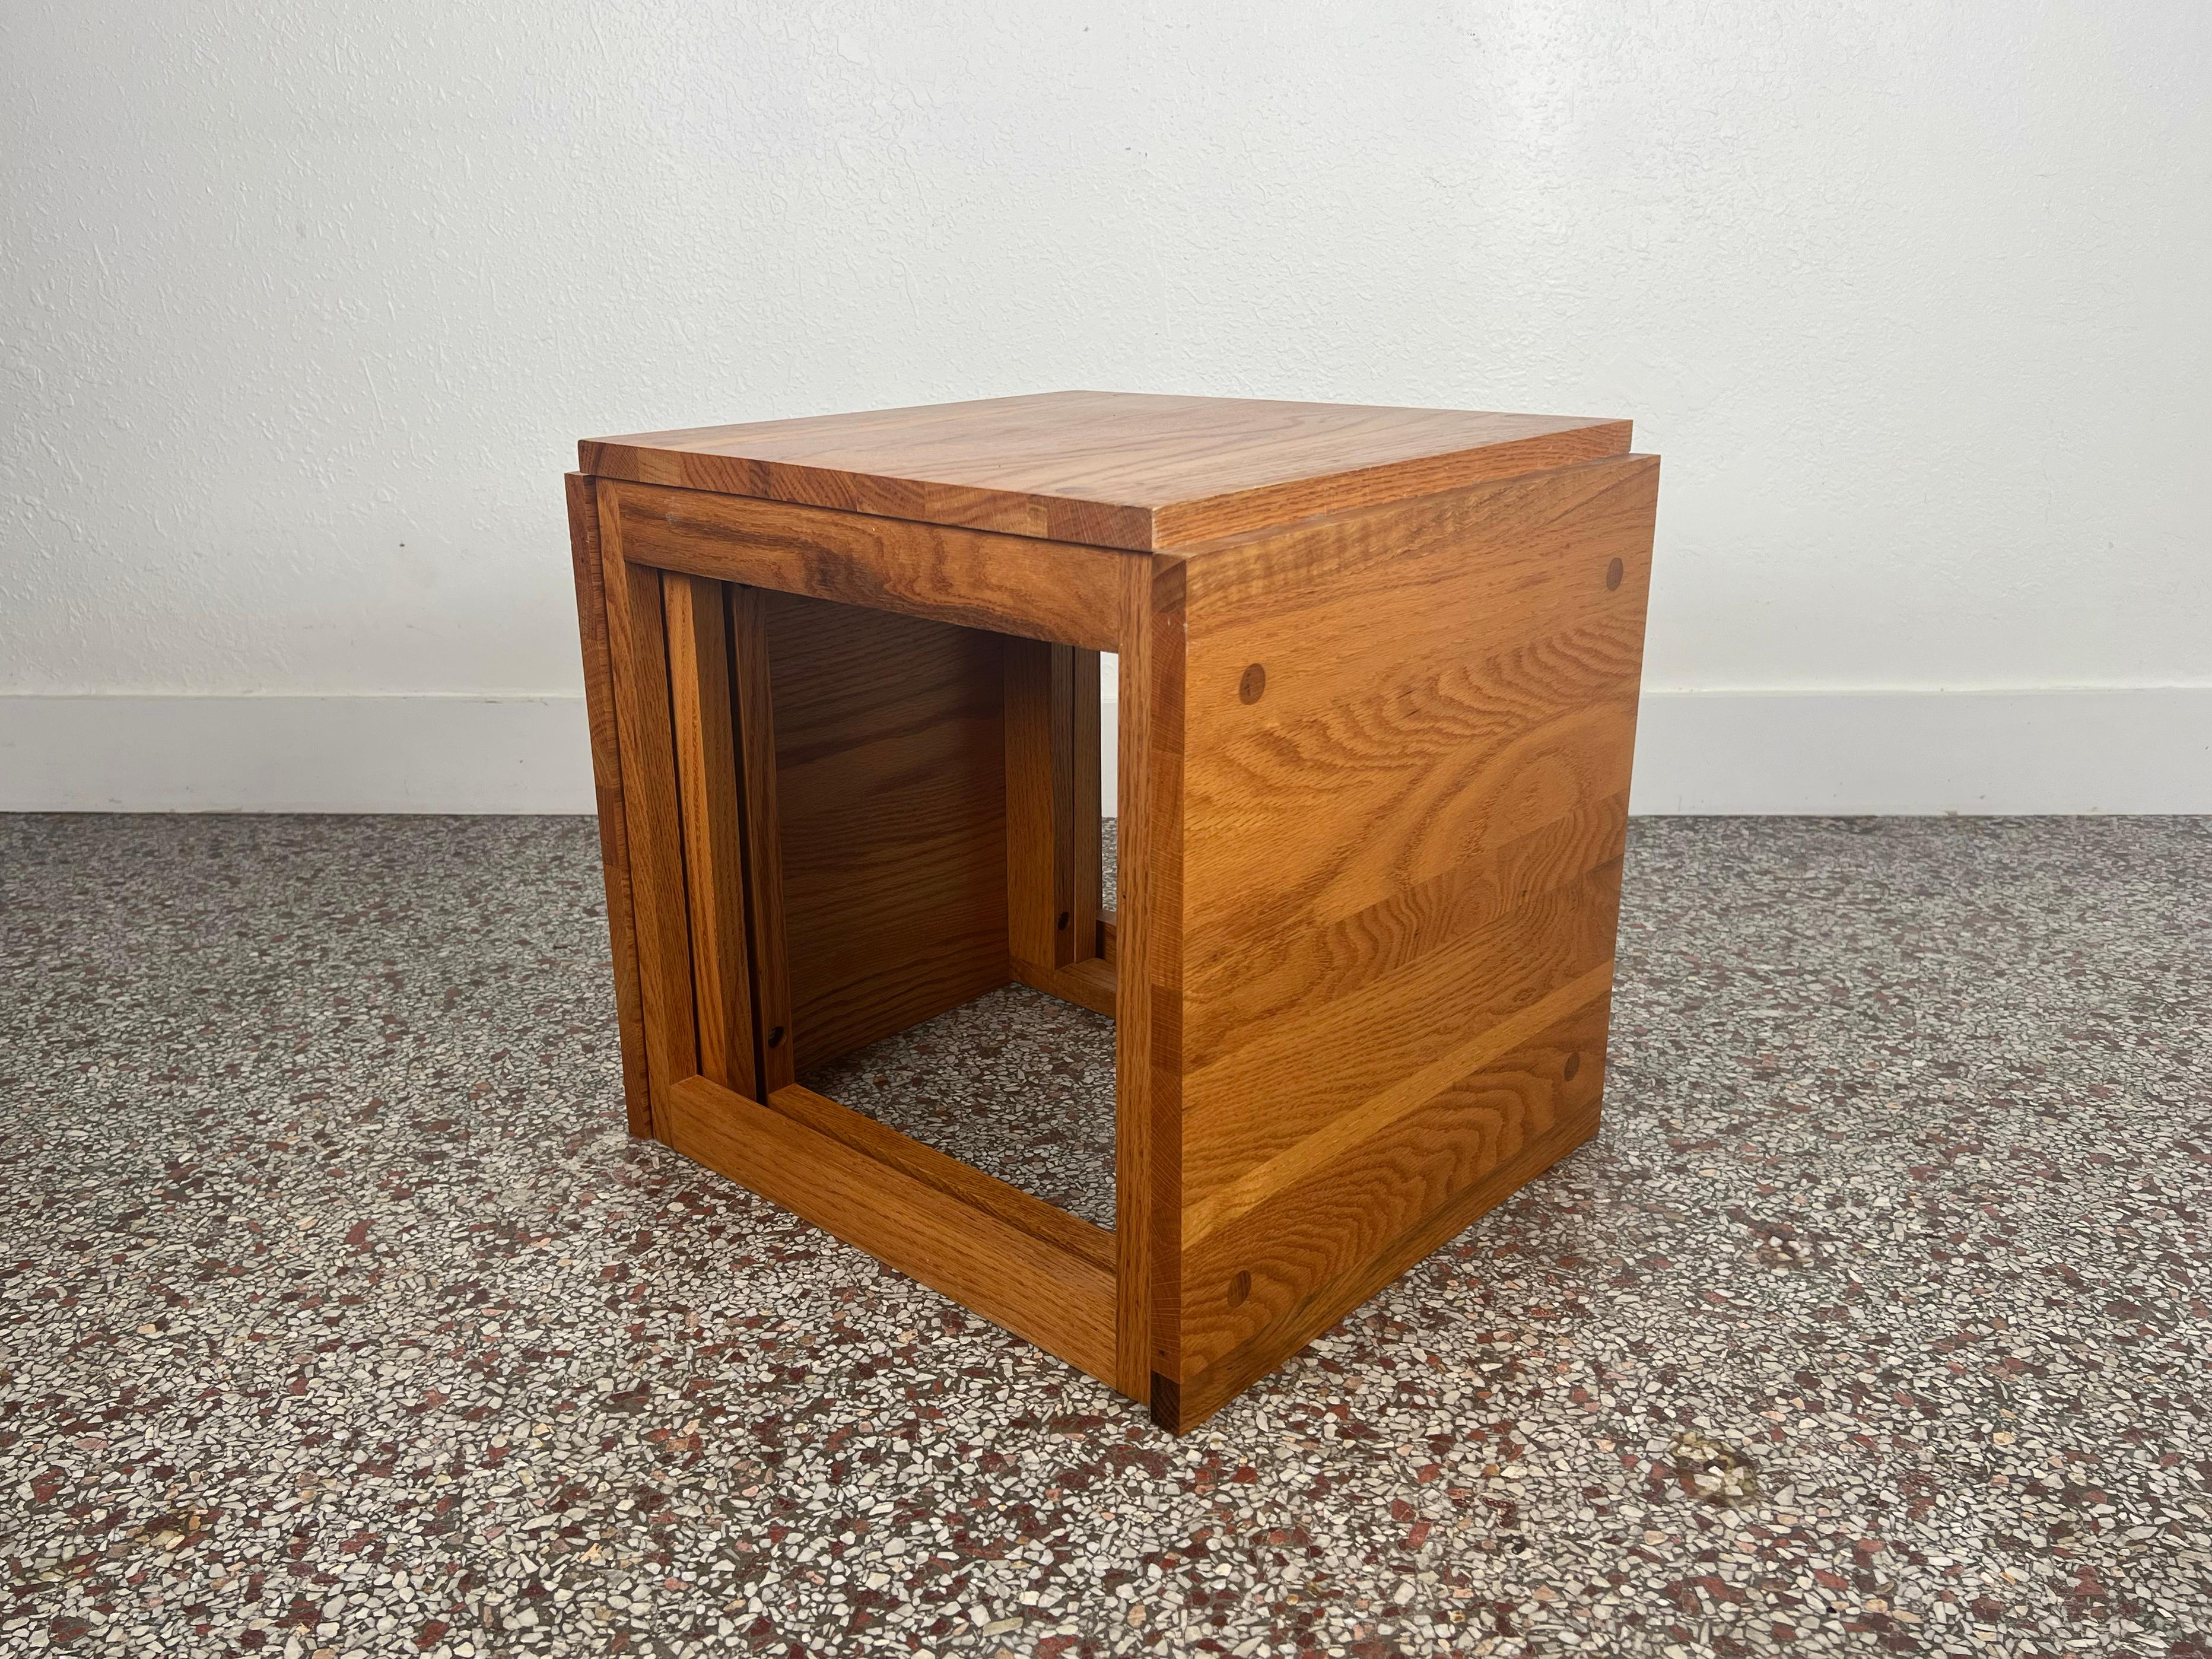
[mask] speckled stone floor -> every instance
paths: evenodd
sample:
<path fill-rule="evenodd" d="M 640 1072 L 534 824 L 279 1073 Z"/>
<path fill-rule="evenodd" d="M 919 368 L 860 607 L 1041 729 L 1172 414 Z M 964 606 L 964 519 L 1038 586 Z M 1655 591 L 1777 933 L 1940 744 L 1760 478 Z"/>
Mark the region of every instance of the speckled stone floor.
<path fill-rule="evenodd" d="M 799 1079 L 820 1093 L 1109 1230 L 1115 1225 L 1115 1023 L 1022 985 L 1006 987 L 812 1071 Z"/>
<path fill-rule="evenodd" d="M 578 820 L 0 819 L 0 1652 L 277 1655 L 1332 1653 L 2212 1655 L 2212 824 L 2203 821 L 1641 821 L 1634 825 L 1606 1130 L 1188 1439 L 1171 1442 L 1104 1389 L 666 1151 L 623 1137 L 592 826 Z"/>
<path fill-rule="evenodd" d="M 1110 1231 L 1115 1224 L 1115 1022 L 1019 985 L 1011 985 L 819 1067 L 799 1079 L 819 1092 Z M 1115 902 L 1117 843 L 1115 821 L 1103 823 L 1103 908 Z"/>

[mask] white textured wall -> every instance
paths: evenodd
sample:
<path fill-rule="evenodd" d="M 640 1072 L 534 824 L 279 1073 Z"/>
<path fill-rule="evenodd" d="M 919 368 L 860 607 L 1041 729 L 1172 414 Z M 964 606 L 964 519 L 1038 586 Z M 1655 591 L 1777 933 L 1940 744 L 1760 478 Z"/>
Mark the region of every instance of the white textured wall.
<path fill-rule="evenodd" d="M 103 732 L 136 718 L 52 693 L 517 697 L 512 744 L 473 716 L 441 740 L 428 702 L 386 725 L 351 708 L 329 743 L 489 745 L 465 776 L 540 770 L 539 805 L 581 777 L 577 741 L 544 738 L 544 699 L 578 687 L 559 480 L 577 434 L 1073 386 L 1624 414 L 1667 459 L 1647 678 L 1656 697 L 1642 799 L 1675 806 L 2212 805 L 2212 10 L 2192 0 L 1899 7 L 1881 1 L 1412 4 L 690 4 L 200 3 L 7 8 L 0 29 L 0 802 L 165 805 L 161 766 L 213 778 L 238 710 L 210 703 L 126 765 Z M 1968 689 L 2065 695 L 2089 735 L 2054 759 L 2019 725 L 1943 751 L 1893 695 Z M 323 793 L 224 783 L 184 788 L 185 805 L 467 805 L 381 781 L 391 767 Z M 2181 724 L 2142 756 L 2167 793 L 2091 788 L 2078 774 L 2153 704 Z M 1787 712 L 1838 701 L 1857 711 L 1869 789 L 1836 793 L 1823 739 Z M 1731 691 L 1778 714 L 1718 763 L 1695 714 Z M 1885 737 L 1921 769 L 1882 799 Z M 1747 770 L 1775 790 L 1714 793 Z"/>

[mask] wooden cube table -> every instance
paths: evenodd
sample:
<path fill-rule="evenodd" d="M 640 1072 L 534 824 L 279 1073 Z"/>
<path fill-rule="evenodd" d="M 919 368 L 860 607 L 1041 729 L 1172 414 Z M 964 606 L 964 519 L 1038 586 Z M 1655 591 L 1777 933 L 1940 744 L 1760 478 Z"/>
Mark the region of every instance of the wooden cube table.
<path fill-rule="evenodd" d="M 568 495 L 629 1123 L 1014 1331 L 1187 1431 L 1595 1130 L 1602 1083 L 1658 462 L 1631 453 L 1626 421 L 1207 398 L 1071 392 L 585 441 Z M 1115 1227 L 1103 1230 L 810 1090 L 798 1079 L 839 1056 L 1016 981 L 1115 1019 Z M 1099 652 L 1118 652 L 1118 904 L 1101 907 Z"/>

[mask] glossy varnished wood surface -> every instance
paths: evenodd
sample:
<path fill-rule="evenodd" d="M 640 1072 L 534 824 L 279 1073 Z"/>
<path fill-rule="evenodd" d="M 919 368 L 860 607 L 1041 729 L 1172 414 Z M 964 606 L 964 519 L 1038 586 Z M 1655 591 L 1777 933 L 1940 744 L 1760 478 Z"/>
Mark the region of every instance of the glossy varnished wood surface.
<path fill-rule="evenodd" d="M 906 616 L 773 592 L 762 597 L 772 717 L 785 951 L 795 1068 L 799 1073 L 1009 982 L 1002 641 L 1000 635 Z"/>
<path fill-rule="evenodd" d="M 603 498 L 599 504 L 604 601 L 623 778 L 623 806 L 631 877 L 631 898 L 651 1114 L 655 1138 L 666 1139 L 669 1092 L 676 1082 L 696 1073 L 698 1055 L 683 841 L 661 571 L 625 559 L 615 517 Z"/>
<path fill-rule="evenodd" d="M 1024 637 L 1104 650 L 1113 646 L 1120 568 L 1130 555 L 1112 550 L 699 491 L 602 481 L 601 496 L 622 525 L 624 544 L 640 562 L 872 609 L 890 610 Z"/>
<path fill-rule="evenodd" d="M 1067 897 L 1060 890 L 1056 838 L 1063 832 L 1060 769 L 1066 768 L 1068 757 L 1055 746 L 1055 647 L 1042 641 L 1007 641 L 1004 644 L 1009 939 L 1018 977 L 1024 967 L 1055 963 L 1059 915 L 1067 912 Z"/>
<path fill-rule="evenodd" d="M 1626 452 L 1630 423 L 1611 419 L 1079 391 L 586 440 L 579 445 L 583 471 L 607 477 L 1079 544 L 1157 550 L 1341 509 L 1398 500 Z"/>
<path fill-rule="evenodd" d="M 781 1112 L 811 1128 L 834 1138 L 1046 1242 L 1082 1261 L 1110 1272 L 1115 1263 L 1112 1233 L 801 1085 L 793 1085 L 774 1091 L 770 1103 Z"/>
<path fill-rule="evenodd" d="M 725 584 L 676 572 L 663 572 L 663 599 L 668 643 L 672 708 L 690 927 L 699 1069 L 707 1077 L 745 1095 L 758 1097 L 757 1067 L 739 805 L 739 781 L 730 678 Z"/>
<path fill-rule="evenodd" d="M 1124 577 L 1118 670 L 1116 988 L 1116 1242 L 1119 1256 L 1118 1385 L 1125 1394 L 1152 1404 L 1154 1418 L 1174 1426 L 1173 1394 L 1179 1367 L 1182 798 L 1183 572 L 1180 560 L 1164 556 L 1131 563 Z"/>
<path fill-rule="evenodd" d="M 1485 1213 L 1595 1133 L 1600 1119 L 1594 1105 L 1577 1115 L 1566 1115 L 1498 1163 L 1468 1164 L 1462 1184 L 1437 1184 L 1424 1192 L 1438 1201 L 1395 1237 L 1356 1226 L 1340 1241 L 1340 1271 L 1316 1280 L 1305 1294 L 1203 1370 L 1176 1382 L 1156 1377 L 1152 1403 L 1154 1419 L 1175 1432 L 1187 1432 L 1275 1368 L 1313 1335 L 1326 1330 Z M 1283 1333 L 1300 1330 L 1309 1334 L 1292 1341 Z"/>
<path fill-rule="evenodd" d="M 627 1124 L 631 1135 L 649 1138 L 653 1130 L 616 709 L 606 617 L 598 512 L 593 480 L 571 473 L 566 481 L 587 718 L 613 970 Z"/>
<path fill-rule="evenodd" d="M 1054 838 L 1056 891 L 1065 902 L 1067 921 L 1062 926 L 1057 915 L 1055 963 L 1065 969 L 1100 956 L 1098 931 L 1103 906 L 1103 827 L 1100 807 L 1103 764 L 1101 662 L 1098 653 L 1057 645 L 1054 650 L 1054 783 L 1056 802 Z"/>
<path fill-rule="evenodd" d="M 1180 1054 L 1156 1089 L 1179 1088 L 1172 1151 L 1155 1148 L 1157 1203 L 1174 1208 L 1175 1308 L 1161 1341 L 1175 1426 L 1187 1427 L 1341 1316 L 1398 1244 L 1534 1148 L 1553 1148 L 1595 1109 L 1601 1082 L 1657 463 L 1627 456 L 1316 521 L 1194 551 L 1185 562 L 1178 951 L 1152 968 L 1155 998 L 1172 993 Z"/>
<path fill-rule="evenodd" d="M 781 856 L 781 817 L 774 731 L 773 694 L 768 641 L 768 611 L 776 596 L 760 589 L 732 583 L 727 588 L 737 759 L 751 951 L 749 968 L 755 996 L 755 1069 L 762 1097 L 793 1083 L 795 1078 Z"/>
<path fill-rule="evenodd" d="M 1115 1376 L 1115 1279 L 1098 1231 L 952 1159 L 800 1089 L 779 1091 L 773 1106 L 749 1100 L 702 1077 L 693 1077 L 672 1091 L 669 1139 L 677 1150 L 757 1192 L 1109 1384 Z"/>
<path fill-rule="evenodd" d="M 1109 1017 L 1115 1014 L 1115 988 L 1111 965 L 1100 957 L 1098 923 L 1102 878 L 1099 658 L 1097 652 L 1010 638 L 1005 641 L 1008 914 L 1012 973 L 1023 983 Z"/>

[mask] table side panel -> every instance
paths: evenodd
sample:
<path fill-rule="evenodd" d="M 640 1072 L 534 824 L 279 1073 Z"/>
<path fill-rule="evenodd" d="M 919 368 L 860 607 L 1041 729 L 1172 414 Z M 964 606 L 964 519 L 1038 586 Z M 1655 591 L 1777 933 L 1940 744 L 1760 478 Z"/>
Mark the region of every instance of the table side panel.
<path fill-rule="evenodd" d="M 1657 476 L 1655 458 L 1623 457 L 1330 519 L 1195 556 L 1188 566 L 1181 967 L 1182 1128 L 1176 1191 L 1180 1260 L 1174 1376 L 1182 1428 L 1263 1373 L 1376 1288 L 1375 1265 L 1516 1159 L 1555 1158 L 1594 1124 L 1602 1069 Z"/>
<path fill-rule="evenodd" d="M 594 481 L 572 473 L 565 480 L 604 886 L 609 927 L 626 1121 L 631 1135 L 648 1139 L 653 1132 L 629 866 Z"/>
<path fill-rule="evenodd" d="M 1125 580 L 1119 665 L 1117 799 L 1119 861 L 1115 919 L 1116 1113 L 1116 1240 L 1119 1255 L 1119 1341 L 1122 1391 L 1151 1402 L 1155 1419 L 1173 1426 L 1172 1402 L 1163 1417 L 1163 1397 L 1173 1392 L 1180 1355 L 1180 1172 L 1182 1060 L 1182 969 L 1184 566 L 1171 555 L 1132 563 Z"/>
<path fill-rule="evenodd" d="M 781 593 L 765 596 L 762 629 L 769 663 L 786 963 L 798 1073 L 934 1016 L 1009 981 L 1003 663 L 999 635 L 919 617 Z"/>
<path fill-rule="evenodd" d="M 1507 1159 L 1448 1193 L 1442 1203 L 1363 1259 L 1356 1254 L 1366 1243 L 1358 1227 L 1366 1216 L 1352 1218 L 1349 1251 L 1355 1265 L 1317 1283 L 1308 1297 L 1186 1380 L 1172 1383 L 1156 1377 L 1152 1399 L 1153 1419 L 1176 1432 L 1187 1432 L 1275 1369 L 1305 1344 L 1382 1290 L 1524 1184 L 1592 1137 L 1600 1127 L 1595 1106 L 1577 1114 L 1561 1115 L 1547 1132 Z M 1306 1331 L 1307 1335 L 1291 1340 L 1285 1331 Z"/>
<path fill-rule="evenodd" d="M 760 1098 L 751 981 L 734 709 L 730 678 L 726 584 L 677 572 L 663 572 L 662 585 L 669 653 L 673 724 L 692 950 L 699 1067 L 703 1075 L 750 1097 Z"/>
<path fill-rule="evenodd" d="M 645 1049 L 654 1136 L 666 1140 L 669 1092 L 677 1082 L 698 1072 L 695 1000 L 661 572 L 627 559 L 611 504 L 601 491 L 599 501 L 603 587 L 617 717 Z"/>

